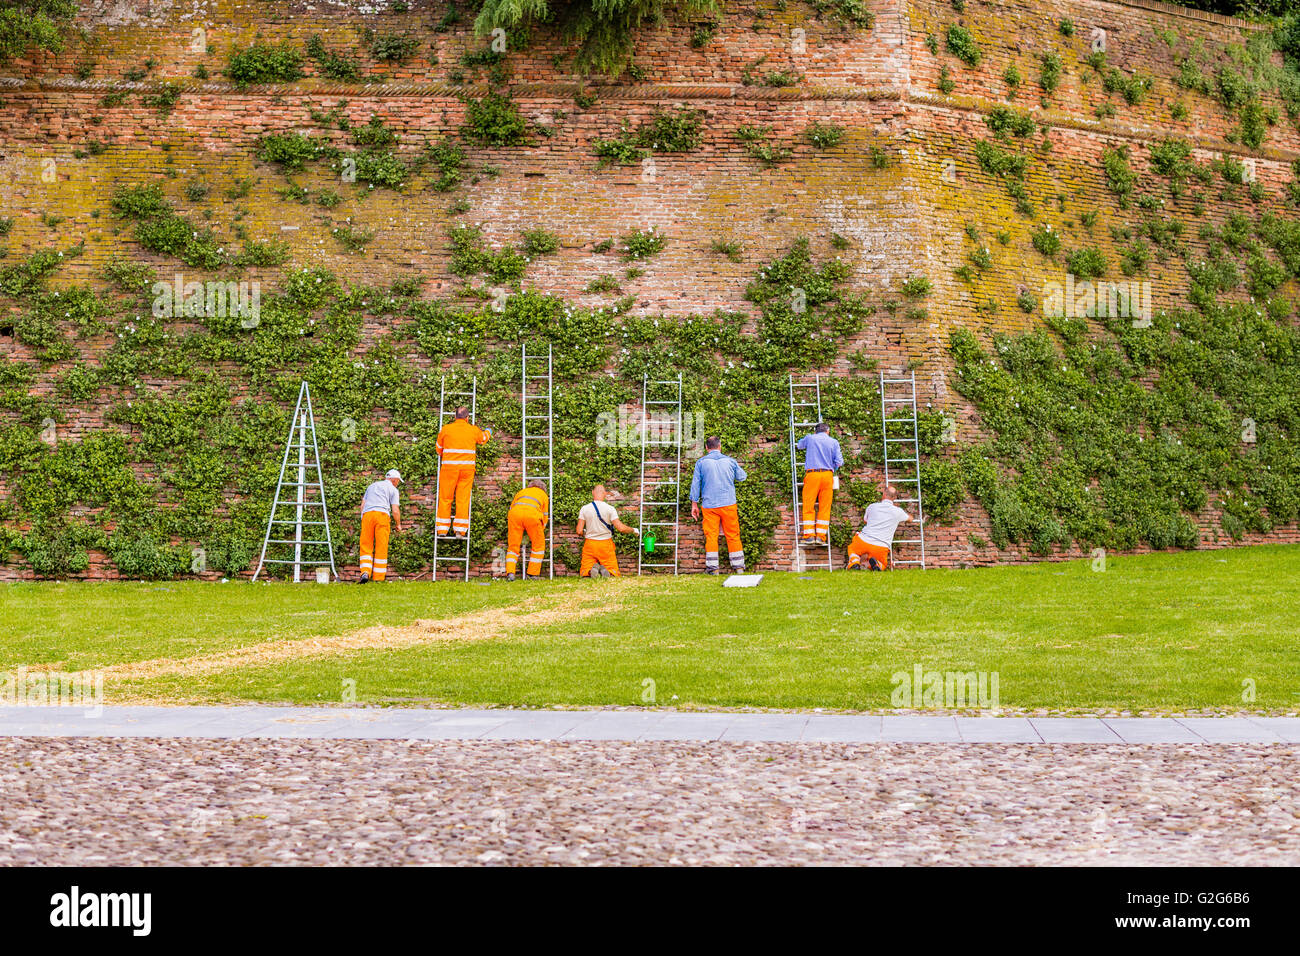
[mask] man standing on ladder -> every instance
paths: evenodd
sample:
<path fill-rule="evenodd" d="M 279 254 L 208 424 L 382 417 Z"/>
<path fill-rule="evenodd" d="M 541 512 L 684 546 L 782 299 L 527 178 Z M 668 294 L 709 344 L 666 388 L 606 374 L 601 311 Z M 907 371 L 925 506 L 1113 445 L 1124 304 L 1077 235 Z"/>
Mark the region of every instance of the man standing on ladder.
<path fill-rule="evenodd" d="M 744 572 L 744 555 L 740 534 L 735 484 L 745 480 L 747 475 L 735 459 L 722 454 L 720 438 L 713 436 L 705 440 L 706 454 L 696 462 L 690 490 L 692 519 L 699 519 L 703 513 L 703 528 L 706 541 L 705 574 L 719 574 L 718 532 L 720 526 L 725 536 L 730 555 L 731 570 L 735 573 Z"/>
<path fill-rule="evenodd" d="M 816 425 L 814 432 L 798 441 L 795 448 L 805 452 L 804 465 L 804 480 L 801 508 L 801 534 L 803 542 L 827 544 L 829 535 L 830 515 L 833 493 L 837 481 L 835 472 L 845 464 L 839 443 L 829 435 L 829 426 L 824 422 Z"/>
<path fill-rule="evenodd" d="M 911 519 L 908 513 L 893 503 L 893 499 L 898 494 L 894 488 L 884 486 L 881 500 L 868 506 L 864 515 L 864 526 L 851 541 L 848 551 L 847 570 L 861 570 L 866 557 L 865 567 L 875 571 L 884 570 L 890 566 L 893 539 L 898 524 Z"/>
<path fill-rule="evenodd" d="M 580 510 L 576 532 L 585 539 L 581 554 L 580 577 L 620 577 L 613 533 L 617 531 L 639 535 L 639 529 L 627 525 L 619 519 L 617 510 L 606 502 L 607 493 L 604 485 L 596 485 L 592 491 L 592 501 Z"/>
<path fill-rule="evenodd" d="M 530 551 L 527 567 L 527 576 L 540 577 L 546 544 L 545 529 L 549 516 L 549 501 L 544 482 L 539 479 L 533 481 L 514 496 L 507 515 L 508 529 L 508 544 L 506 556 L 507 581 L 515 581 L 519 553 L 524 533 L 528 534 Z"/>
<path fill-rule="evenodd" d="M 439 492 L 436 521 L 436 534 L 463 538 L 468 535 L 470 522 L 470 506 L 476 463 L 477 446 L 487 442 L 492 436 L 491 431 L 481 429 L 468 421 L 469 410 L 463 406 L 456 409 L 455 418 L 442 427 L 437 435 L 436 448 L 440 461 L 438 480 Z M 455 518 L 451 517 L 453 500 L 455 504 Z"/>
<path fill-rule="evenodd" d="M 391 512 L 394 530 L 399 533 L 402 529 L 399 502 L 400 497 L 397 486 L 403 481 L 399 471 L 393 468 L 387 472 L 384 480 L 374 482 L 368 486 L 363 496 L 360 544 L 360 560 L 361 576 L 358 582 L 364 584 L 371 580 L 381 582 L 385 580 L 387 567 L 387 555 L 390 532 L 389 516 Z"/>

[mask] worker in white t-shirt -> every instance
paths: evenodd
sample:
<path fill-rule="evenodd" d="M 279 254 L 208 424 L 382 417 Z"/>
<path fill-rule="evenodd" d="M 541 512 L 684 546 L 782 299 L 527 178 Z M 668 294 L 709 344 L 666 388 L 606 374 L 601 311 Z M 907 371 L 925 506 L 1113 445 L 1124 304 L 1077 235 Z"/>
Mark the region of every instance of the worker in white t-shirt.
<path fill-rule="evenodd" d="M 847 570 L 867 568 L 871 570 L 883 570 L 889 568 L 892 551 L 892 543 L 897 526 L 902 522 L 911 520 L 910 515 L 894 503 L 897 492 L 892 487 L 884 486 L 881 501 L 868 506 L 864 515 L 864 527 L 852 538 L 848 551 Z"/>
<path fill-rule="evenodd" d="M 390 535 L 390 513 L 395 531 L 401 532 L 400 494 L 397 487 L 403 480 L 398 470 L 390 469 L 383 480 L 374 482 L 367 487 L 362 502 L 362 522 L 359 546 L 360 550 L 361 584 L 373 580 L 379 582 L 385 581 L 387 567 L 387 554 Z"/>
<path fill-rule="evenodd" d="M 580 577 L 599 576 L 621 577 L 618 567 L 613 532 L 617 531 L 639 535 L 639 529 L 627 525 L 619 519 L 617 510 L 606 502 L 607 493 L 604 485 L 596 485 L 592 491 L 592 501 L 580 510 L 577 525 L 577 534 L 584 537 L 584 542 L 581 556 Z"/>

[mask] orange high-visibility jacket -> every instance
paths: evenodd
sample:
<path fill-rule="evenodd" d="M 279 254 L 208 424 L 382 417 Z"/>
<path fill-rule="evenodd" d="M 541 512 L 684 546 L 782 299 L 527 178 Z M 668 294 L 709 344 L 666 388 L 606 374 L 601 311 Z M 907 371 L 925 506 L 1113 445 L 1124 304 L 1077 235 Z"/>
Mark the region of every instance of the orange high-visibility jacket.
<path fill-rule="evenodd" d="M 487 442 L 491 437 L 491 430 L 483 430 L 463 419 L 454 419 L 442 427 L 437 437 L 436 448 L 442 464 L 474 464 L 476 460 L 476 450 L 478 445 Z"/>
<path fill-rule="evenodd" d="M 521 505 L 534 508 L 540 512 L 544 522 L 549 516 L 549 498 L 545 490 L 538 488 L 526 488 L 515 494 L 511 504 L 511 508 Z"/>

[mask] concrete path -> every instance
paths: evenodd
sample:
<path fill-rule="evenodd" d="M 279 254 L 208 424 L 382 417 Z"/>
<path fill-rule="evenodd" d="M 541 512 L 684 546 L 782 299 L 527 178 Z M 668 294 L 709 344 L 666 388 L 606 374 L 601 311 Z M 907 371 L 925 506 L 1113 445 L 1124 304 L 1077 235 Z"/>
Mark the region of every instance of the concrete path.
<path fill-rule="evenodd" d="M 76 707 L 0 706 L 0 737 L 326 738 L 330 739 L 708 741 L 877 743 L 1147 743 L 1222 744 L 1300 743 L 1300 717 L 1158 718 L 1055 718 L 640 711 L 476 710 L 468 709 L 350 708 L 241 706 L 182 707 L 104 706 L 97 712 Z"/>

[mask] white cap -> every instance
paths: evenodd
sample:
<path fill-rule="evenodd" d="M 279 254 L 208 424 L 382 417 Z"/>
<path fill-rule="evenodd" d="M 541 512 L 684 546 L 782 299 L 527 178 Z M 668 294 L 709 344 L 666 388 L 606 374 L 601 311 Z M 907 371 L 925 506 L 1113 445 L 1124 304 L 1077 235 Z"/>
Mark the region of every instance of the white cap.
<path fill-rule="evenodd" d="M 400 473 L 397 469 L 390 469 L 386 474 L 386 479 L 397 479 L 400 483 L 403 479 Z"/>

